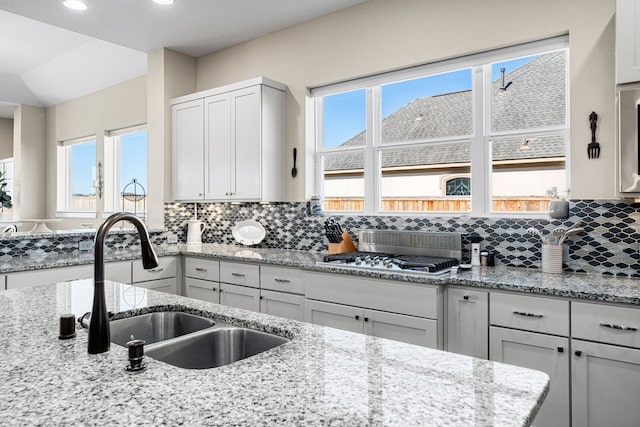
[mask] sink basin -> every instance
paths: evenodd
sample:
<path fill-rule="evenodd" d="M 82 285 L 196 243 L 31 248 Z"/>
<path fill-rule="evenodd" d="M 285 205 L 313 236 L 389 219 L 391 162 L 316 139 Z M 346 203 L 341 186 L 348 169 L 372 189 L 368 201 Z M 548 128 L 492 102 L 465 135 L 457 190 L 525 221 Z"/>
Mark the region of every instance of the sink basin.
<path fill-rule="evenodd" d="M 145 341 L 147 345 L 188 334 L 208 328 L 215 325 L 215 321 L 203 317 L 182 312 L 164 311 L 166 312 L 156 312 L 110 321 L 111 342 L 123 346 L 134 337 L 136 339 L 141 339 Z"/>
<path fill-rule="evenodd" d="M 224 327 L 217 327 L 153 345 L 144 350 L 147 356 L 178 367 L 189 369 L 204 369 L 222 366 L 250 357 L 288 342 L 288 339 L 267 333 L 246 328 L 225 325 Z"/>

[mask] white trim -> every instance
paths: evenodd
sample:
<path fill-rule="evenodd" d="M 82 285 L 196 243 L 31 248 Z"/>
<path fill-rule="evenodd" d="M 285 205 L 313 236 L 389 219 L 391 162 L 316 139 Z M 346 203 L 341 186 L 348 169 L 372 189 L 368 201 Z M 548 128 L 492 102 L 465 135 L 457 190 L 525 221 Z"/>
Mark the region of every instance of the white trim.
<path fill-rule="evenodd" d="M 59 211 L 54 214 L 58 218 L 90 218 L 94 219 L 97 218 L 97 213 L 94 211 Z"/>
<path fill-rule="evenodd" d="M 542 40 L 505 47 L 480 53 L 440 60 L 403 69 L 365 76 L 341 82 L 310 88 L 310 92 L 313 97 L 324 96 L 337 93 L 360 89 L 366 86 L 374 86 L 422 77 L 426 74 L 433 75 L 479 66 L 488 63 L 530 56 L 535 54 L 569 48 L 569 35 L 563 35 Z"/>

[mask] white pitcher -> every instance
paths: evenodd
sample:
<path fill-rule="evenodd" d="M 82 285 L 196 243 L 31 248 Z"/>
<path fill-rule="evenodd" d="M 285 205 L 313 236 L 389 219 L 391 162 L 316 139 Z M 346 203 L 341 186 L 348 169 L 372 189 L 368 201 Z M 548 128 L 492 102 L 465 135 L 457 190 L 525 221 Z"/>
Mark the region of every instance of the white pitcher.
<path fill-rule="evenodd" d="M 199 220 L 187 220 L 187 244 L 202 244 L 202 233 L 206 228 L 206 224 Z"/>

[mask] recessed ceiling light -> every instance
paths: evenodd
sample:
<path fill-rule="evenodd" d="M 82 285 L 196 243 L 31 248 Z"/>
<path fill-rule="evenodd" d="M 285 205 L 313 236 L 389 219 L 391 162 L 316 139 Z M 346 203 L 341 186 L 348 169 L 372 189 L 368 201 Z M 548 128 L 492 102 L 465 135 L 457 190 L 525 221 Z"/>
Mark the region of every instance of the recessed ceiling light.
<path fill-rule="evenodd" d="M 63 5 L 70 9 L 82 11 L 87 9 L 87 6 L 83 1 L 79 0 L 65 0 L 64 2 L 63 0 Z"/>
<path fill-rule="evenodd" d="M 174 0 L 153 0 L 155 3 L 163 5 L 168 5 L 174 3 Z"/>

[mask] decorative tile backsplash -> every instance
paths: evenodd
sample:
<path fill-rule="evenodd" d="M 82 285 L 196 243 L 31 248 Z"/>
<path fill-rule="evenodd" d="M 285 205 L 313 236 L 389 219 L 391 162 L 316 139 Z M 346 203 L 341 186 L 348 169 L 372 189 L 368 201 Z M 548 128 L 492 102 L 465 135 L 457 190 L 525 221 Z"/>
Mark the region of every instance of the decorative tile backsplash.
<path fill-rule="evenodd" d="M 572 236 L 565 241 L 566 248 L 565 271 L 570 271 L 640 277 L 640 235 L 634 227 L 636 222 L 632 215 L 640 211 L 640 204 L 628 201 L 576 200 L 570 202 L 570 218 L 565 221 L 546 219 L 494 218 L 399 216 L 333 216 L 347 229 L 357 243 L 357 229 L 385 229 L 415 231 L 454 232 L 463 233 L 463 262 L 469 261 L 469 235 L 476 233 L 482 238 L 481 247 L 496 252 L 496 263 L 510 266 L 540 268 L 541 243 L 539 238 L 526 233 L 526 229 L 533 226 L 550 233 L 555 228 L 561 225 L 570 225 L 580 220 L 586 232 Z M 238 244 L 234 241 L 231 231 L 236 222 L 249 219 L 257 220 L 266 228 L 267 236 L 259 247 L 314 251 L 323 251 L 327 249 L 327 241 L 324 235 L 324 222 L 327 216 L 309 216 L 307 203 L 272 203 L 268 204 L 252 203 L 241 204 L 227 203 L 197 203 L 197 217 L 207 225 L 202 237 L 204 243 Z M 186 242 L 186 221 L 194 218 L 196 203 L 166 203 L 165 208 L 165 226 L 168 232 L 176 233 L 180 242 Z"/>

